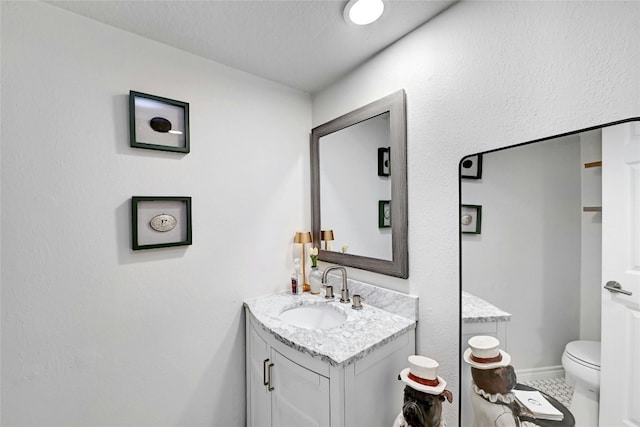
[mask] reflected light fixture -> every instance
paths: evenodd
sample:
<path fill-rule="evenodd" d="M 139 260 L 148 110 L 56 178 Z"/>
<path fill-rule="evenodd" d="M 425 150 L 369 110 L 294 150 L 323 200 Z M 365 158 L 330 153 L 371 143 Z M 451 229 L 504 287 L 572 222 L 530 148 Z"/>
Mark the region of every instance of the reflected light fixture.
<path fill-rule="evenodd" d="M 352 23 L 358 25 L 367 25 L 377 20 L 382 14 L 384 10 L 384 4 L 382 0 L 349 0 L 344 10 L 344 18 L 347 23 Z"/>
<path fill-rule="evenodd" d="M 328 242 L 334 240 L 334 237 L 333 230 L 322 230 L 321 233 L 321 241 L 325 242 L 324 250 L 328 250 Z"/>

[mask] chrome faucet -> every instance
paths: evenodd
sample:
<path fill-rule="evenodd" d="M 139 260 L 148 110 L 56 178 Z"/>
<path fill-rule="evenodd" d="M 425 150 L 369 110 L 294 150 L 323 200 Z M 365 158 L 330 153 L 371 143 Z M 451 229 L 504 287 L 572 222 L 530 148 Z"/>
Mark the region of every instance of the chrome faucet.
<path fill-rule="evenodd" d="M 347 272 L 345 268 L 340 266 L 335 266 L 333 267 L 329 267 L 324 270 L 322 277 L 322 284 L 327 284 L 327 276 L 328 272 L 333 270 L 337 270 L 341 271 L 342 275 L 342 286 L 340 303 L 350 303 L 349 295 L 349 291 L 347 285 Z"/>

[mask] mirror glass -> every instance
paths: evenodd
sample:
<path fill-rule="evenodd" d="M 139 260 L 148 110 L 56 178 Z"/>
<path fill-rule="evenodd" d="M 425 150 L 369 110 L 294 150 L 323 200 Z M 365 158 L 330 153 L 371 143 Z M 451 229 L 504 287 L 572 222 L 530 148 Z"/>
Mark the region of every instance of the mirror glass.
<path fill-rule="evenodd" d="M 399 91 L 312 129 L 311 138 L 311 165 L 312 229 L 314 246 L 320 249 L 319 260 L 404 278 L 408 277 L 407 239 L 406 132 L 405 98 L 404 91 Z M 331 238 L 320 232 L 332 230 Z"/>
<path fill-rule="evenodd" d="M 466 157 L 460 163 L 461 332 L 460 347 L 461 353 L 460 426 L 472 426 L 475 414 L 471 400 L 473 395 L 470 365 L 462 357 L 470 338 L 476 335 L 489 335 L 499 338 L 501 348 L 511 356 L 511 364 L 515 369 L 518 383 L 546 392 L 570 409 L 575 384 L 564 382 L 563 353 L 568 343 L 580 340 L 597 342 L 600 357 L 603 262 L 603 228 L 602 203 L 608 187 L 603 187 L 603 149 L 627 131 L 633 120 L 626 120 Z"/>
<path fill-rule="evenodd" d="M 389 113 L 387 112 L 320 138 L 320 189 L 322 228 L 334 230 L 334 241 L 327 241 L 326 249 L 392 261 L 392 232 L 389 221 L 389 210 L 383 206 L 382 224 L 377 210 L 380 201 L 391 201 L 391 177 L 389 163 L 390 132 L 389 127 Z M 383 170 L 379 170 L 378 157 Z"/>

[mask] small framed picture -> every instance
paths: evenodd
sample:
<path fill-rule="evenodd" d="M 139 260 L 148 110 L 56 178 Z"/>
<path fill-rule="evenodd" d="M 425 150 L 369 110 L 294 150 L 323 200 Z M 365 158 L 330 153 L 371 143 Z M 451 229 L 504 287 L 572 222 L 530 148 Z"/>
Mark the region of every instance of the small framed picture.
<path fill-rule="evenodd" d="M 131 202 L 132 250 L 138 250 L 187 245 L 192 245 L 191 206 L 191 197 L 173 197 L 133 196 Z"/>
<path fill-rule="evenodd" d="M 130 147 L 185 153 L 189 153 L 190 149 L 189 136 L 189 104 L 184 102 L 138 92 L 130 91 L 129 100 L 130 142 Z"/>
<path fill-rule="evenodd" d="M 471 234 L 481 234 L 481 228 L 482 206 L 478 205 L 461 205 L 460 222 L 461 220 L 461 232 Z"/>
<path fill-rule="evenodd" d="M 391 171 L 390 170 L 390 147 L 379 147 L 378 150 L 378 176 L 389 176 Z"/>
<path fill-rule="evenodd" d="M 478 154 L 476 155 L 470 156 L 463 158 L 460 164 L 460 177 L 468 179 L 481 179 L 482 175 L 482 154 Z"/>
<path fill-rule="evenodd" d="M 379 228 L 386 228 L 391 227 L 391 202 L 388 200 L 380 200 L 378 206 Z"/>

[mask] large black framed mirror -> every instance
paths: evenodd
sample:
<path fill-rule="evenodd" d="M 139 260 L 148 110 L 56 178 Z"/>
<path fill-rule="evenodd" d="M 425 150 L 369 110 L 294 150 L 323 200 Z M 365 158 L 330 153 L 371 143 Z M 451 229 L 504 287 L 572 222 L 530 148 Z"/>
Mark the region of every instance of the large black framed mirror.
<path fill-rule="evenodd" d="M 640 384 L 640 371 L 619 369 L 635 363 L 640 357 L 640 157 L 640 118 L 630 118 L 466 156 L 459 163 L 460 299 L 460 426 L 473 426 L 479 409 L 472 401 L 477 393 L 472 382 L 471 366 L 463 357 L 470 338 L 477 335 L 498 337 L 501 349 L 508 353 L 517 378 L 516 389 L 529 387 L 540 391 L 566 409 L 565 420 L 575 419 L 575 426 L 622 425 L 621 419 L 631 413 L 628 403 L 640 401 L 640 390 L 631 384 Z M 582 360 L 597 380 L 596 387 L 581 375 L 576 360 Z M 580 359 L 572 357 L 575 349 L 585 350 Z M 620 283 L 620 289 L 611 289 L 610 282 Z M 624 389 L 625 399 L 620 399 L 619 389 Z"/>
<path fill-rule="evenodd" d="M 311 208 L 313 245 L 319 248 L 319 260 L 402 278 L 408 278 L 408 250 L 406 109 L 404 89 L 400 90 L 314 128 L 311 133 Z M 332 235 L 323 241 L 321 231 L 330 231 Z"/>

